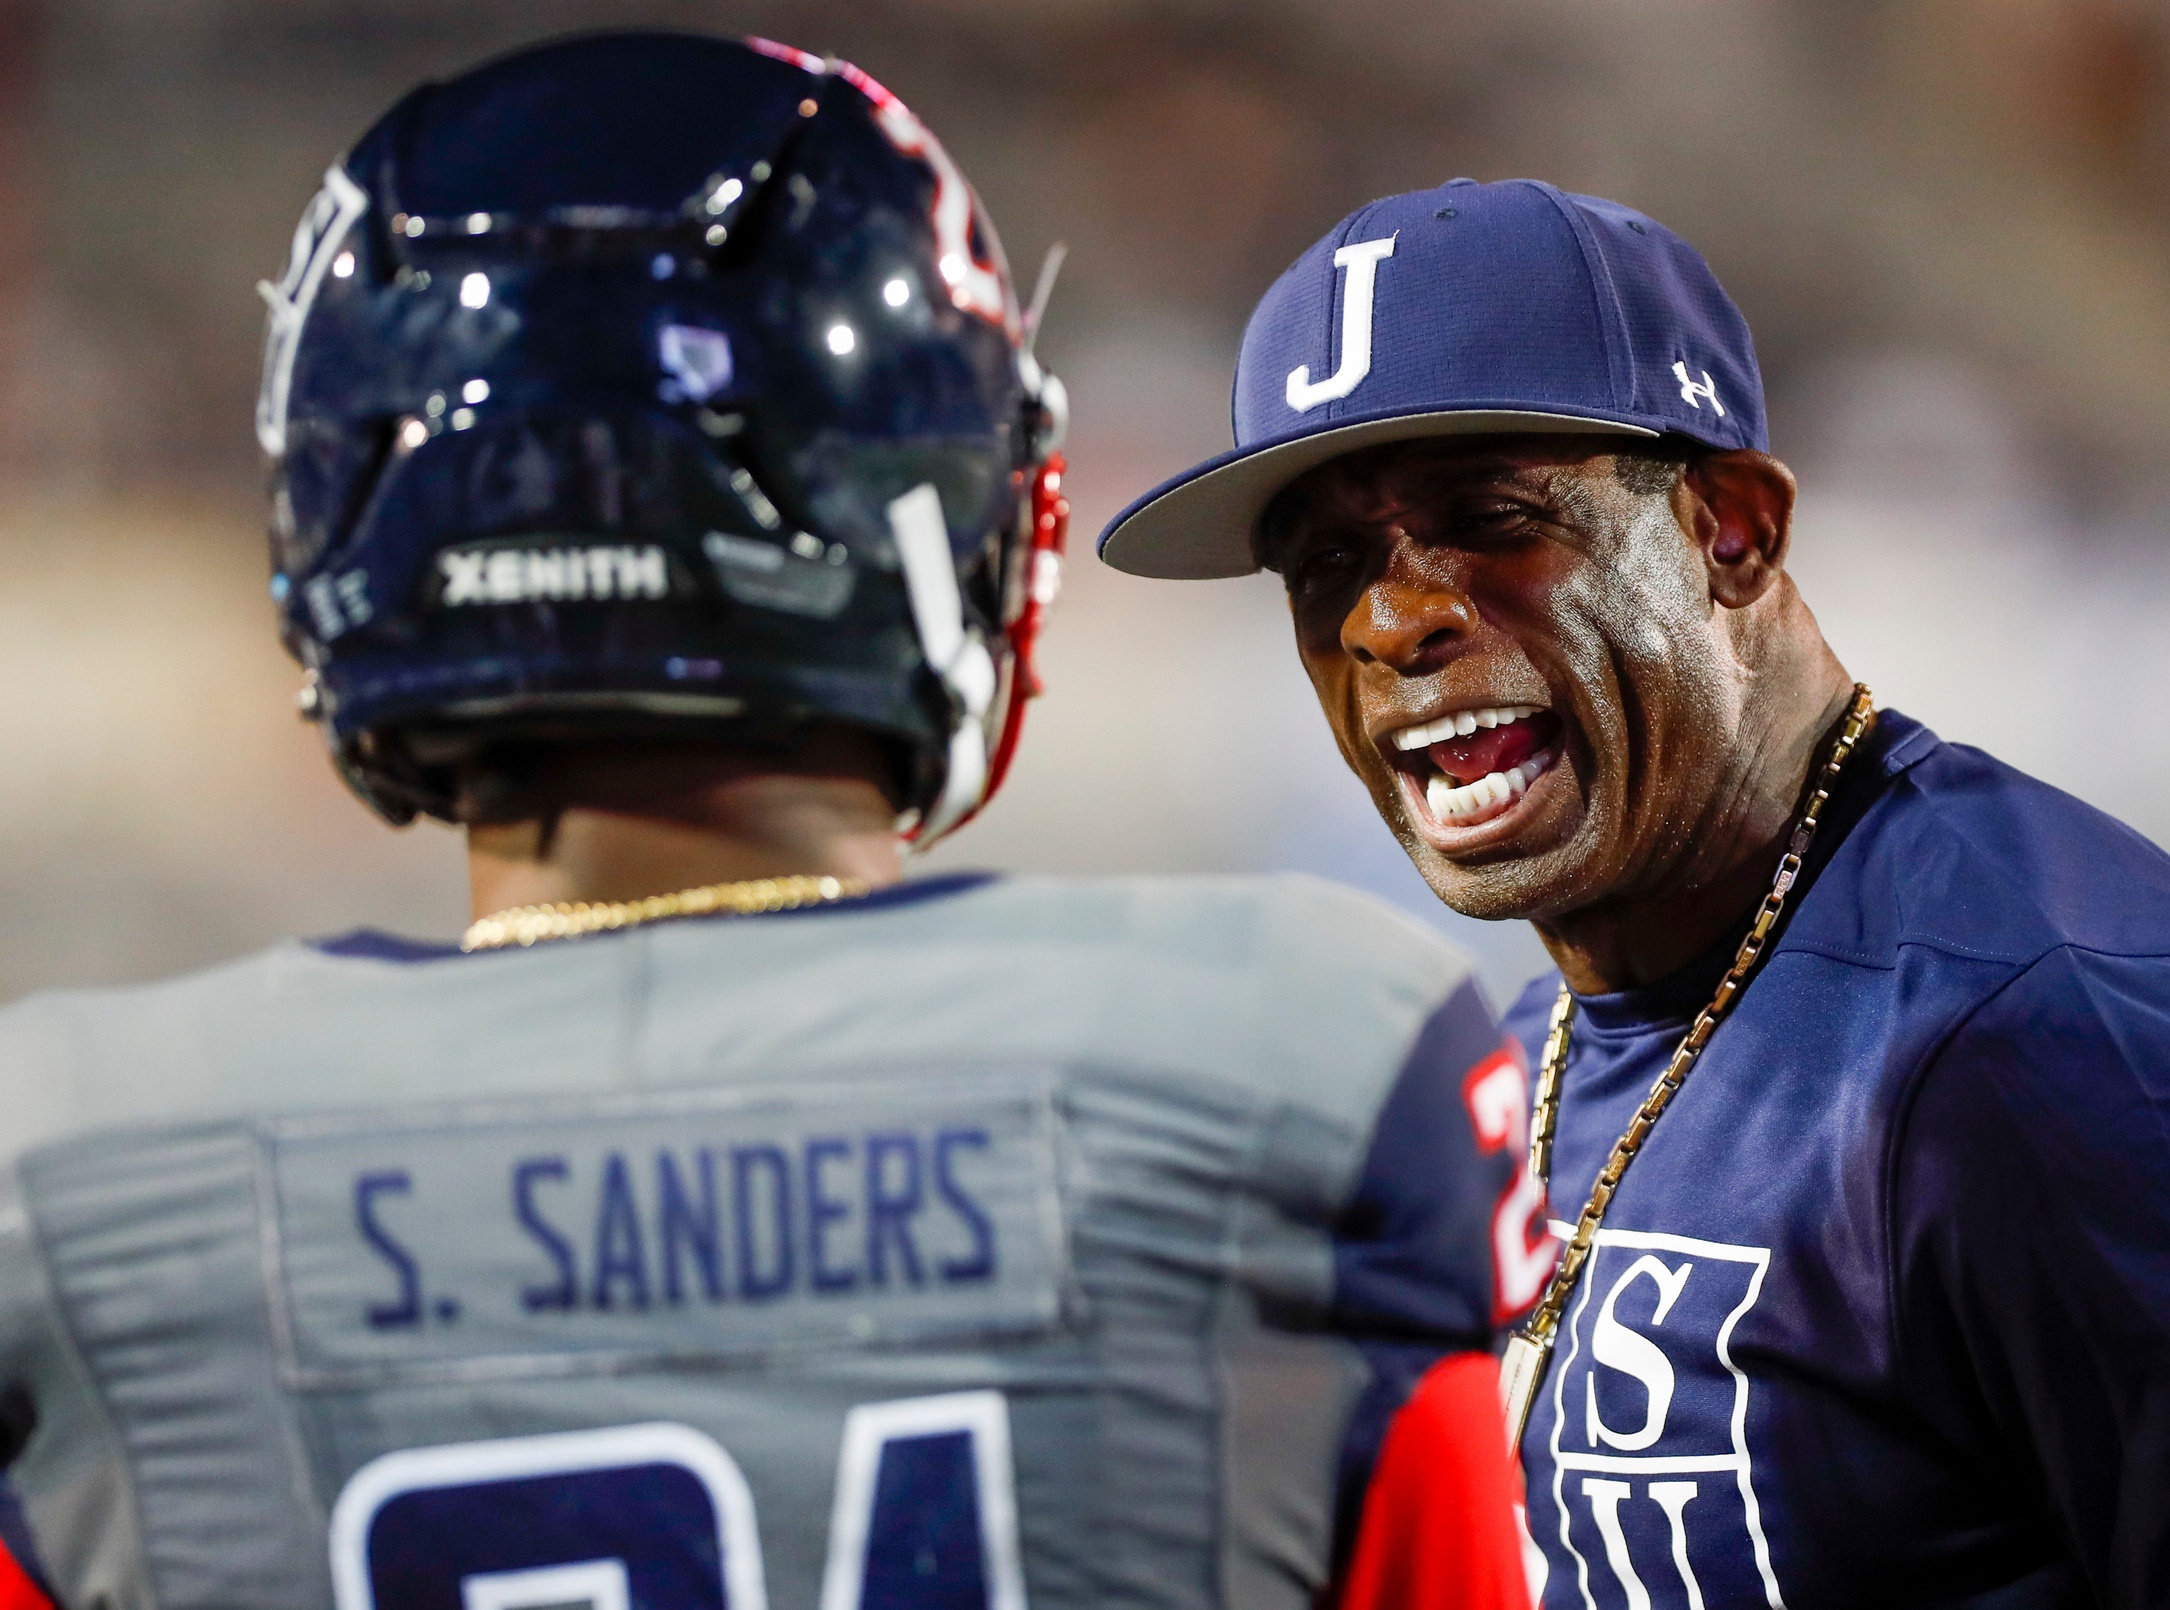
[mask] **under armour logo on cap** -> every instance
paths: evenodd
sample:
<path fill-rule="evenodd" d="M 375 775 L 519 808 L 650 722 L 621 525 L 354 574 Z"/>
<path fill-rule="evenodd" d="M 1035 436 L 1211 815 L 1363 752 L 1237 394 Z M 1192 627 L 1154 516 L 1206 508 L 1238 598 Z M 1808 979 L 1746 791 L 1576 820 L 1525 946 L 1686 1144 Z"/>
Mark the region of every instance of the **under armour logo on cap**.
<path fill-rule="evenodd" d="M 1707 400 L 1714 411 L 1721 417 L 1726 411 L 1718 398 L 1715 385 L 1708 370 L 1703 370 L 1700 384 L 1693 379 L 1684 359 L 1673 363 L 1673 372 L 1679 383 L 1682 398 L 1692 406 L 1700 409 L 1703 400 Z"/>
<path fill-rule="evenodd" d="M 1626 206 L 1523 179 L 1486 184 L 1469 181 L 1376 202 L 1353 214 L 1303 256 L 1264 295 L 1245 332 L 1233 389 L 1234 447 L 1135 502 L 1102 535 L 1101 557 L 1132 573 L 1168 577 L 1232 576 L 1256 569 L 1252 540 L 1260 514 L 1284 486 L 1316 465 L 1372 443 L 1426 436 L 1549 433 L 1685 436 L 1719 449 L 1766 448 L 1761 382 L 1747 325 L 1702 258 L 1681 238 Z"/>

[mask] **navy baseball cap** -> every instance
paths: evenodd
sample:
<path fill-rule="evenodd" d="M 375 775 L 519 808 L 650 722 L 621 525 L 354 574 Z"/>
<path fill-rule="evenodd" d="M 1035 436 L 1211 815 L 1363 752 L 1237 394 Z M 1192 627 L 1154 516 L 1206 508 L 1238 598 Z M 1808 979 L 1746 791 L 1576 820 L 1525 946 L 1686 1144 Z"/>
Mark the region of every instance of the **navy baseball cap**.
<path fill-rule="evenodd" d="M 1356 211 L 1282 275 L 1253 313 L 1241 347 L 1233 390 L 1234 447 L 1139 498 L 1112 521 L 1099 540 L 1102 560 L 1132 574 L 1177 580 L 1236 576 L 1257 571 L 1253 529 L 1274 495 L 1306 471 L 1343 453 L 1386 441 L 1441 435 L 1592 432 L 1647 438 L 1674 433 L 1720 449 L 1768 447 L 1761 381 L 1747 324 L 1702 257 L 1682 238 L 1626 206 L 1523 179 L 1484 184 L 1461 178 L 1435 189 L 1390 197 Z"/>

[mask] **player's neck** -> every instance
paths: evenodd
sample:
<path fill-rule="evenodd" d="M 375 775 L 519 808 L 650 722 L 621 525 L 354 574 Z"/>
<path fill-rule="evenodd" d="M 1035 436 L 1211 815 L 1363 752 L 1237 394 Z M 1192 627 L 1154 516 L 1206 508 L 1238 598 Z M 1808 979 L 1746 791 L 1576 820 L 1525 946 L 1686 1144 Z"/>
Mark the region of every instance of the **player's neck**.
<path fill-rule="evenodd" d="M 901 878 L 901 846 L 894 829 L 894 807 L 876 784 L 865 778 L 787 774 L 743 775 L 713 782 L 691 799 L 673 799 L 667 809 L 577 806 L 560 811 L 555 820 L 469 826 L 468 841 L 471 900 L 476 918 L 521 905 L 632 900 L 710 884 L 802 875 L 833 876 L 883 888 Z"/>
<path fill-rule="evenodd" d="M 1579 994 L 1606 993 L 1654 984 L 1703 956 L 1749 917 L 1766 893 L 1793 830 L 1808 776 L 1821 763 L 1852 699 L 1851 682 L 1827 649 L 1814 677 L 1751 725 L 1756 738 L 1742 745 L 1745 775 L 1730 782 L 1717 796 L 1723 805 L 1691 833 L 1699 853 L 1672 866 L 1671 875 L 1624 898 L 1603 901 L 1534 925 L 1567 983 Z"/>

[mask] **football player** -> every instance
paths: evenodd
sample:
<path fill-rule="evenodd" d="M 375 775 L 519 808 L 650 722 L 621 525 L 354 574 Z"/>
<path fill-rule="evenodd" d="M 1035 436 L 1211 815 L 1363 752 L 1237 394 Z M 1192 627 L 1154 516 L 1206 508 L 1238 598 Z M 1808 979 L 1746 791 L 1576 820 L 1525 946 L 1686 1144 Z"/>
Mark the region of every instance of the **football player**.
<path fill-rule="evenodd" d="M 387 821 L 433 816 L 467 831 L 476 921 L 458 947 L 355 933 L 147 988 L 37 998 L 0 1017 L 1 1604 L 180 1610 L 651 1610 L 893 1607 L 1525 1604 L 1488 1344 L 1543 1225 L 1522 1156 L 1525 1079 L 1456 955 L 1374 905 L 1304 880 L 899 879 L 903 841 L 932 842 L 983 805 L 1011 756 L 1061 544 L 1061 388 L 1037 367 L 993 230 L 943 147 L 897 99 L 856 69 L 763 43 L 633 33 L 543 46 L 410 95 L 328 173 L 275 286 L 258 427 L 273 466 L 272 594 L 336 766 Z"/>

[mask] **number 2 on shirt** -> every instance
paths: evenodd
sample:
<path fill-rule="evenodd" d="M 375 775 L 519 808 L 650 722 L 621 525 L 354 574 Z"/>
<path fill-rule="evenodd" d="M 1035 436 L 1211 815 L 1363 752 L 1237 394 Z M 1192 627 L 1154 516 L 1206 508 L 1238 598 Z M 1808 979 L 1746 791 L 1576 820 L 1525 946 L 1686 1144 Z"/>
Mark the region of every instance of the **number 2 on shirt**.
<path fill-rule="evenodd" d="M 1483 1154 L 1505 1151 L 1520 1164 L 1494 1208 L 1491 1227 L 1494 1273 L 1494 1322 L 1503 1323 L 1520 1315 L 1537 1301 L 1555 1265 L 1560 1244 L 1546 1226 L 1544 1186 L 1527 1165 L 1530 1095 L 1519 1045 L 1511 1040 L 1471 1069 L 1463 1080 L 1463 1099 Z"/>

